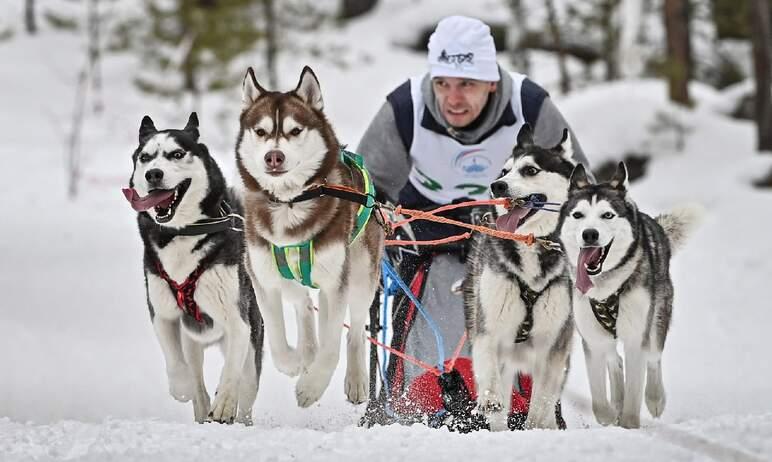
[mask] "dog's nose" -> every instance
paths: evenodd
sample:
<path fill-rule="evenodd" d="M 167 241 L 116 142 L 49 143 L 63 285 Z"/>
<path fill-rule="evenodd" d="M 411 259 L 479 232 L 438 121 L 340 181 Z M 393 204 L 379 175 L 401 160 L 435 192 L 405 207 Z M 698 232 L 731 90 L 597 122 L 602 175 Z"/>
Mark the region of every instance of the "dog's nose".
<path fill-rule="evenodd" d="M 508 186 L 506 182 L 502 181 L 494 181 L 490 186 L 493 197 L 503 197 L 507 196 Z"/>
<path fill-rule="evenodd" d="M 582 231 L 582 237 L 586 245 L 594 245 L 598 243 L 599 233 L 596 229 L 590 228 Z"/>
<path fill-rule="evenodd" d="M 277 169 L 282 166 L 285 159 L 285 155 L 281 151 L 277 150 L 271 150 L 265 155 L 264 159 L 268 167 L 272 169 Z"/>
<path fill-rule="evenodd" d="M 145 173 L 145 177 L 150 185 L 159 185 L 163 178 L 163 170 L 155 168 L 149 170 Z"/>

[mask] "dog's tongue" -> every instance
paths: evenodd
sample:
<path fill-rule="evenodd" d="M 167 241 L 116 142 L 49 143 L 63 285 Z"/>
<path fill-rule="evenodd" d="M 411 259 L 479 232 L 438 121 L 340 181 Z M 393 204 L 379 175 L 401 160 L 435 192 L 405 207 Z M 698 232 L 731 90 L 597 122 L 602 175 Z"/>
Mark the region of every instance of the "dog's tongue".
<path fill-rule="evenodd" d="M 577 263 L 576 286 L 583 294 L 586 294 L 589 289 L 593 287 L 593 284 L 589 277 L 586 265 L 596 263 L 600 257 L 601 251 L 601 247 L 585 247 L 580 250 Z"/>
<path fill-rule="evenodd" d="M 135 211 L 139 212 L 147 210 L 158 205 L 162 205 L 166 207 L 170 204 L 173 198 L 174 190 L 168 190 L 153 192 L 144 197 L 140 197 L 134 188 L 123 188 L 122 191 L 127 200 L 128 200 Z"/>
<path fill-rule="evenodd" d="M 514 233 L 518 226 L 521 219 L 528 213 L 528 209 L 521 207 L 514 207 L 505 214 L 496 219 L 496 228 L 499 230 Z"/>

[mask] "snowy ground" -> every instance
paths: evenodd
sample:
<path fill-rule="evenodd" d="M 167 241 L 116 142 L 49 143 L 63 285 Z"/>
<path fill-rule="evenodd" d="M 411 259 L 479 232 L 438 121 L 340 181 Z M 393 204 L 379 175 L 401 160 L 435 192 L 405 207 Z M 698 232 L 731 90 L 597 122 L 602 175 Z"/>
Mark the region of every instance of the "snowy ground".
<path fill-rule="evenodd" d="M 160 351 L 149 324 L 142 281 L 140 245 L 133 214 L 118 191 L 128 178 L 139 119 L 149 113 L 160 127 L 183 125 L 188 112 L 136 93 L 129 80 L 136 63 L 127 58 L 110 58 L 105 65 L 105 114 L 89 116 L 84 138 L 85 176 L 79 198 L 74 203 L 65 198 L 64 150 L 82 44 L 75 38 L 47 33 L 33 39 L 23 36 L 0 45 L 0 160 L 0 208 L 5 212 L 0 239 L 0 361 L 0 460 L 209 460 L 230 457 L 246 460 L 391 460 L 415 457 L 421 460 L 484 458 L 547 460 L 772 460 L 772 371 L 766 339 L 772 320 L 768 299 L 772 249 L 769 238 L 771 194 L 749 188 L 750 179 L 769 168 L 770 160 L 755 153 L 753 127 L 717 113 L 723 95 L 698 85 L 693 88 L 699 105 L 692 111 L 679 111 L 666 104 L 664 84 L 653 81 L 627 82 L 590 88 L 555 100 L 573 126 L 592 162 L 650 143 L 658 154 L 646 179 L 632 188 L 641 209 L 655 214 L 685 201 L 701 201 L 709 211 L 703 226 L 673 262 L 676 298 L 674 321 L 663 360 L 668 406 L 660 422 L 646 418 L 640 431 L 598 427 L 588 407 L 588 389 L 581 352 L 577 350 L 564 398 L 570 431 L 461 435 L 414 426 L 361 429 L 354 425 L 364 409 L 343 402 L 341 367 L 320 403 L 305 411 L 295 407 L 292 380 L 279 375 L 268 358 L 256 406 L 254 427 L 191 424 L 193 410 L 168 396 Z M 328 39 L 357 43 L 354 52 L 368 53 L 372 60 L 346 72 L 308 59 L 320 78 L 328 113 L 342 139 L 354 145 L 386 93 L 408 76 L 423 71 L 422 56 L 390 48 L 392 25 L 404 0 L 390 0 L 371 15 Z M 239 94 L 206 100 L 201 110 L 202 136 L 225 170 L 232 174 Z M 673 113 L 691 129 L 683 152 L 675 153 L 666 135 L 651 136 L 648 129 L 658 110 Z M 554 91 L 556 63 L 537 55 L 533 75 Z M 305 60 L 281 60 L 283 88 L 292 87 Z M 219 371 L 219 352 L 208 354 L 207 380 L 213 388 Z M 351 40 L 367 34 L 367 44 Z"/>

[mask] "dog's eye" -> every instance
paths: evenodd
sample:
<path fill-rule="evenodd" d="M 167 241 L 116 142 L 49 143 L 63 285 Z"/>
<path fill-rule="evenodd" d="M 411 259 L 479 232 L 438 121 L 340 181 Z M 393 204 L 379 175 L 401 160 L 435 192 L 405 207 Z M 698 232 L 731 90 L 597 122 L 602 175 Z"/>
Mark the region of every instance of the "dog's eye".
<path fill-rule="evenodd" d="M 600 218 L 607 219 L 611 219 L 615 217 L 615 214 L 611 212 L 606 212 L 600 216 L 602 217 Z"/>
<path fill-rule="evenodd" d="M 260 137 L 262 137 L 266 136 L 266 132 L 267 133 L 264 129 L 260 128 L 256 130 L 256 134 Z"/>
<path fill-rule="evenodd" d="M 523 176 L 534 176 L 538 174 L 540 170 L 532 166 L 528 166 L 530 167 L 526 167 L 521 171 Z"/>
<path fill-rule="evenodd" d="M 186 152 L 181 150 L 177 150 L 179 151 L 175 151 L 172 153 L 172 157 L 175 159 L 182 159 L 186 154 Z"/>
<path fill-rule="evenodd" d="M 143 153 L 144 154 L 141 154 L 139 158 L 140 162 L 148 162 L 151 160 L 151 156 L 147 154 Z"/>
<path fill-rule="evenodd" d="M 290 135 L 294 136 L 298 136 L 302 131 L 302 129 L 297 127 L 290 131 Z"/>
<path fill-rule="evenodd" d="M 580 212 L 574 212 L 572 215 L 573 218 L 576 219 L 580 219 L 584 217 L 584 216 L 585 215 Z"/>

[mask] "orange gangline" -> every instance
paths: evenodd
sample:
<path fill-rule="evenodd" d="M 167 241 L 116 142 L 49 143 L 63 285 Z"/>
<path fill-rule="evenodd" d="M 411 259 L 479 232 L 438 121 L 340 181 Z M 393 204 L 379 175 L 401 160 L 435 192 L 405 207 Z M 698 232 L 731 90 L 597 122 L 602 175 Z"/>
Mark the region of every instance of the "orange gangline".
<path fill-rule="evenodd" d="M 404 214 L 417 219 L 423 219 L 441 223 L 450 224 L 486 234 L 498 238 L 523 242 L 531 246 L 535 241 L 533 234 L 523 235 L 502 231 L 494 230 L 484 226 L 474 225 L 451 219 L 434 215 L 434 211 L 430 212 L 426 212 L 418 210 L 403 209 L 399 205 L 395 210 L 395 214 Z M 456 205 L 463 205 L 461 204 L 453 204 Z M 393 228 L 398 226 L 393 225 Z"/>
<path fill-rule="evenodd" d="M 478 205 L 498 205 L 507 206 L 511 204 L 511 199 L 500 198 L 498 199 L 468 201 L 460 203 L 444 205 L 430 211 L 423 212 L 429 214 L 434 214 L 453 209 Z M 393 228 L 395 229 L 420 218 L 418 217 L 412 217 L 393 224 Z M 399 210 L 401 210 L 401 206 L 397 206 L 395 213 L 399 214 Z"/>
<path fill-rule="evenodd" d="M 384 243 L 387 246 L 395 246 L 418 245 L 439 245 L 443 244 L 462 240 L 470 238 L 472 234 L 468 232 L 462 234 L 441 239 L 433 240 L 420 241 L 400 240 L 385 240 Z"/>

